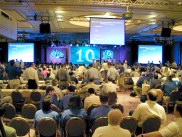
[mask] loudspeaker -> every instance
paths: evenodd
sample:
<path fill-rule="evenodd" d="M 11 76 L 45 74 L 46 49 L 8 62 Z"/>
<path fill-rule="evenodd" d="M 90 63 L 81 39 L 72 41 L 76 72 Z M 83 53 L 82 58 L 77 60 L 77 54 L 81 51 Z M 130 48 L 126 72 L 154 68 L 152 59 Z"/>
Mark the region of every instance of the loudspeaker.
<path fill-rule="evenodd" d="M 40 33 L 51 33 L 50 26 L 50 24 L 48 23 L 41 23 L 39 27 L 40 29 Z"/>
<path fill-rule="evenodd" d="M 161 35 L 161 37 L 170 37 L 171 35 L 171 28 L 162 28 Z"/>

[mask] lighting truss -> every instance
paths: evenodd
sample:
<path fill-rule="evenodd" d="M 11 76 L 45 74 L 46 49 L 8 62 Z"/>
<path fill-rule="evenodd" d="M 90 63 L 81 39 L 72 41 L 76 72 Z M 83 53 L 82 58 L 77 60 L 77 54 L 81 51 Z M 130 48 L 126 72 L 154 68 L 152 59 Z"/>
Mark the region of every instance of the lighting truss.
<path fill-rule="evenodd" d="M 35 18 L 35 14 L 34 16 L 26 16 L 26 20 L 33 21 L 47 21 L 48 22 L 56 18 L 53 16 L 41 16 L 37 15 Z"/>

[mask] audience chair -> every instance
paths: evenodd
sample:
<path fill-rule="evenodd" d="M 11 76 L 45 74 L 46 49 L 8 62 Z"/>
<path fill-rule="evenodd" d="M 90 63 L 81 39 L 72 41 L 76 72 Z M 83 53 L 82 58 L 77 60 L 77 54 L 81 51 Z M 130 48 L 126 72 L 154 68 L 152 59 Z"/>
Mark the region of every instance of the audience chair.
<path fill-rule="evenodd" d="M 46 80 L 45 82 L 46 86 L 52 86 L 52 80 Z"/>
<path fill-rule="evenodd" d="M 90 106 L 87 111 L 87 115 L 90 116 L 92 110 L 95 108 L 99 107 L 101 105 L 94 104 Z"/>
<path fill-rule="evenodd" d="M 94 132 L 98 127 L 107 126 L 108 124 L 108 117 L 101 117 L 94 120 L 91 130 L 92 128 L 92 133 L 94 133 Z"/>
<path fill-rule="evenodd" d="M 152 117 L 150 118 L 149 118 L 143 123 L 142 128 L 142 133 L 147 133 L 155 131 L 158 131 L 160 127 L 161 123 L 161 122 L 160 118 L 156 117 Z"/>
<path fill-rule="evenodd" d="M 34 123 L 34 117 L 37 110 L 36 106 L 32 104 L 25 104 L 22 109 L 22 117 L 26 119 L 31 125 Z"/>
<path fill-rule="evenodd" d="M 161 89 L 162 88 L 162 84 L 159 84 L 155 86 L 155 89 Z"/>
<path fill-rule="evenodd" d="M 156 89 L 157 91 L 157 103 L 161 105 L 162 105 L 162 103 L 164 92 L 160 89 Z"/>
<path fill-rule="evenodd" d="M 134 87 L 134 83 L 130 82 L 132 83 L 129 82 L 134 80 L 132 80 L 132 77 L 124 77 L 124 89 L 126 90 L 130 89 Z"/>
<path fill-rule="evenodd" d="M 124 118 L 123 119 L 120 125 L 122 128 L 129 130 L 132 136 L 135 136 L 135 131 L 137 127 L 137 120 L 130 116 L 128 116 Z"/>
<path fill-rule="evenodd" d="M 109 96 L 108 105 L 110 105 L 110 106 L 117 103 L 117 93 L 115 92 L 109 92 L 108 95 Z"/>
<path fill-rule="evenodd" d="M 65 130 L 66 137 L 86 137 L 86 132 L 85 134 L 86 130 L 86 122 L 82 119 L 78 117 L 74 117 L 70 118 L 66 123 Z"/>
<path fill-rule="evenodd" d="M 39 136 L 42 137 L 57 137 L 58 135 L 57 133 L 58 129 L 56 121 L 54 119 L 47 117 L 40 119 L 39 123 L 38 121 L 37 129 L 36 129 L 38 133 Z"/>
<path fill-rule="evenodd" d="M 115 109 L 119 109 L 122 113 L 124 113 L 124 109 L 123 105 L 119 104 L 115 104 L 111 105 L 111 108 Z"/>
<path fill-rule="evenodd" d="M 15 105 L 16 111 L 17 112 L 21 112 L 23 106 L 25 102 L 25 100 L 22 95 L 19 91 L 13 91 L 11 94 L 11 95 L 13 102 L 14 107 Z"/>
<path fill-rule="evenodd" d="M 10 126 L 14 128 L 16 131 L 17 136 L 24 136 L 28 134 L 29 134 L 29 137 L 30 137 L 30 128 L 29 123 L 26 121 L 27 120 L 21 117 L 16 117 L 12 119 L 10 123 Z"/>
<path fill-rule="evenodd" d="M 9 124 L 12 118 L 16 117 L 16 110 L 14 106 L 15 105 L 13 105 L 9 103 L 6 103 L 2 105 L 5 107 L 5 114 L 3 118 L 3 122 L 4 121 L 6 125 L 10 125 Z"/>
<path fill-rule="evenodd" d="M 60 111 L 58 107 L 54 104 L 51 104 L 51 110 L 56 111 L 58 113 L 60 113 Z"/>
<path fill-rule="evenodd" d="M 76 86 L 76 85 L 75 81 L 71 81 L 70 84 L 70 85 L 75 86 Z"/>
<path fill-rule="evenodd" d="M 178 99 L 180 96 L 180 92 L 175 90 L 176 91 L 172 91 L 169 96 L 169 101 L 163 101 L 163 107 L 167 108 L 166 109 L 166 113 L 170 112 L 169 111 L 169 107 L 173 107 L 174 109 L 175 103 Z"/>
<path fill-rule="evenodd" d="M 35 105 L 37 108 L 38 110 L 40 106 L 41 94 L 40 92 L 34 90 L 34 91 L 31 92 L 30 97 L 31 103 Z"/>

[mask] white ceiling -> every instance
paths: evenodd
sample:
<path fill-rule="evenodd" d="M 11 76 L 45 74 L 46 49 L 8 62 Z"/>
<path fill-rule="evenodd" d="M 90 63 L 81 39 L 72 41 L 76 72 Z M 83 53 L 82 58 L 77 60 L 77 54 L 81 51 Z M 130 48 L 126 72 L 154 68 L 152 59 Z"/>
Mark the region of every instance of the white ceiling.
<path fill-rule="evenodd" d="M 175 25 L 182 24 L 182 0 L 0 0 L 0 9 L 1 9 L 14 18 L 18 20 L 18 30 L 22 32 L 27 32 L 33 34 L 34 37 L 39 37 L 39 25 L 42 21 L 34 21 L 34 18 L 32 18 L 36 13 L 37 17 L 41 17 L 46 20 L 47 20 L 49 16 L 49 22 L 51 25 L 51 31 L 57 34 L 61 33 L 64 34 L 89 32 L 89 28 L 85 27 L 77 26 L 69 23 L 70 20 L 80 21 L 85 22 L 85 16 L 92 15 L 103 15 L 107 12 L 114 16 L 117 16 L 121 18 L 123 14 L 126 10 L 128 5 L 133 13 L 133 17 L 126 26 L 126 35 L 135 35 L 146 36 L 151 35 L 160 34 L 162 26 L 162 21 L 164 26 L 170 25 L 172 27 L 171 23 L 175 21 Z M 63 21 L 58 21 L 57 15 L 56 11 L 63 11 L 58 15 L 62 15 L 61 20 Z M 175 31 L 173 29 L 172 34 L 174 36 L 181 35 L 181 32 Z M 157 24 L 152 24 L 150 23 L 155 20 Z"/>

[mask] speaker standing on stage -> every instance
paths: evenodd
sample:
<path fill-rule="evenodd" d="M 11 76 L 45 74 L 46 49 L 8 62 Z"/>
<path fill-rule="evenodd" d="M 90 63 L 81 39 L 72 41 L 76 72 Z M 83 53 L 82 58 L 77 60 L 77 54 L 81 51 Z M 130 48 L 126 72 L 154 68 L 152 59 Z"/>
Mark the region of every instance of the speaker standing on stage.
<path fill-rule="evenodd" d="M 30 67 L 25 70 L 23 74 L 23 77 L 28 80 L 28 89 L 37 89 L 38 87 L 38 83 L 39 79 L 38 78 L 38 74 L 36 70 L 35 69 L 35 65 L 33 62 Z"/>

